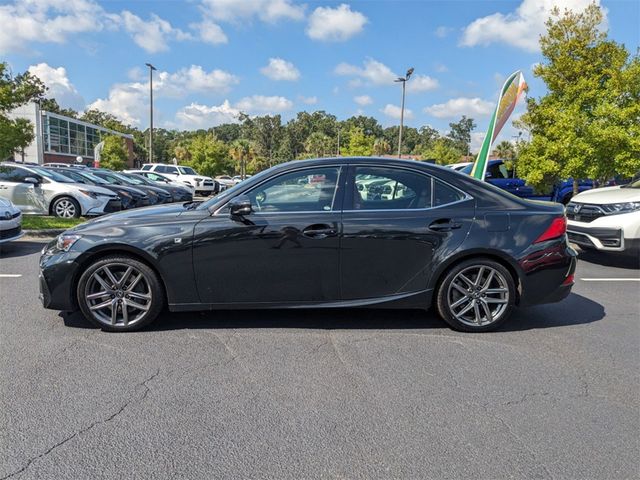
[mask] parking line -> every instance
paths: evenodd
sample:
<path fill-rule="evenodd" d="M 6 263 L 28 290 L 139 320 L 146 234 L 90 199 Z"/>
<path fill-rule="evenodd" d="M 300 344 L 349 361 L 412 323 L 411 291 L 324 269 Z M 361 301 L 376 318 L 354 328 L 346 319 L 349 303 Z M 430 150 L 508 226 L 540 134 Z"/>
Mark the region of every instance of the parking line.
<path fill-rule="evenodd" d="M 22 274 L 0 274 L 0 278 L 17 278 L 22 276 Z"/>
<path fill-rule="evenodd" d="M 626 282 L 624 281 L 636 282 L 640 282 L 640 278 L 580 278 L 580 280 L 589 282 L 589 281 L 593 282 L 598 281 L 607 281 L 614 282 L 619 281 Z"/>

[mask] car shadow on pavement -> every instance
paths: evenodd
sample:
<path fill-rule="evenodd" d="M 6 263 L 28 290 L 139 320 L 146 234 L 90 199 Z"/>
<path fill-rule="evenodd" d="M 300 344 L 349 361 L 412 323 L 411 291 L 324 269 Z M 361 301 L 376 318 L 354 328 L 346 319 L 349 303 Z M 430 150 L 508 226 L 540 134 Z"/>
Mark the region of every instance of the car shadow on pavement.
<path fill-rule="evenodd" d="M 579 261 L 595 264 L 608 267 L 637 270 L 640 269 L 640 255 L 626 254 L 582 250 L 579 254 Z"/>
<path fill-rule="evenodd" d="M 42 241 L 18 241 L 16 242 L 11 242 L 0 244 L 0 258 L 13 258 L 31 255 L 41 250 L 46 242 Z"/>
<path fill-rule="evenodd" d="M 154 323 L 143 330 L 148 331 L 161 331 L 191 329 L 246 329 L 255 328 L 356 330 L 361 329 L 375 330 L 414 329 L 438 329 L 447 327 L 434 311 L 382 309 L 339 309 L 330 309 L 225 310 L 177 313 L 164 311 Z M 605 314 L 603 306 L 578 294 L 572 294 L 561 303 L 517 309 L 511 318 L 497 331 L 506 332 L 577 325 L 594 322 L 603 318 Z M 70 313 L 61 313 L 65 326 L 75 328 L 96 328 L 78 312 Z"/>

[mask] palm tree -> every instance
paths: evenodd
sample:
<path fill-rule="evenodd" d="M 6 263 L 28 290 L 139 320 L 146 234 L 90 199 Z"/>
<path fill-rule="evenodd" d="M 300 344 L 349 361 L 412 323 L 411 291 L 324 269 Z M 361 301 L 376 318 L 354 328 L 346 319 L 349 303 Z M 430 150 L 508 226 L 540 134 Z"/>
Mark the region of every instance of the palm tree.
<path fill-rule="evenodd" d="M 306 152 L 316 157 L 324 157 L 327 152 L 331 150 L 331 139 L 325 134 L 317 131 L 310 134 L 305 142 L 305 148 Z"/>
<path fill-rule="evenodd" d="M 379 156 L 390 153 L 391 147 L 391 146 L 387 140 L 383 138 L 377 138 L 374 143 L 373 147 L 373 151 L 374 155 Z"/>
<path fill-rule="evenodd" d="M 234 141 L 229 151 L 230 156 L 237 162 L 239 167 L 241 178 L 244 180 L 246 176 L 246 168 L 247 162 L 251 161 L 255 156 L 255 154 L 251 144 L 248 140 L 244 139 L 239 139 Z"/>

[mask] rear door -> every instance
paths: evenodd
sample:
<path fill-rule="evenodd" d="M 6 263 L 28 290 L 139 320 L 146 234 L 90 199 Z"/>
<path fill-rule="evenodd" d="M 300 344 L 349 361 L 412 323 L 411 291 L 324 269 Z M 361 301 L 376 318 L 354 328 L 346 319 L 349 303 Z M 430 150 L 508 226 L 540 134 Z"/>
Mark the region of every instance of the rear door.
<path fill-rule="evenodd" d="M 8 198 L 24 213 L 48 214 L 48 206 L 41 183 L 37 185 L 24 181 L 29 177 L 44 181 L 39 175 L 19 167 L 5 165 L 0 167 L 0 196 Z"/>
<path fill-rule="evenodd" d="M 343 233 L 341 252 L 341 288 L 343 300 L 369 299 L 391 295 L 424 291 L 431 275 L 431 265 L 455 251 L 467 235 L 473 220 L 475 208 L 475 201 L 463 192 L 433 177 L 412 169 L 379 165 L 352 165 L 349 170 L 342 221 Z"/>

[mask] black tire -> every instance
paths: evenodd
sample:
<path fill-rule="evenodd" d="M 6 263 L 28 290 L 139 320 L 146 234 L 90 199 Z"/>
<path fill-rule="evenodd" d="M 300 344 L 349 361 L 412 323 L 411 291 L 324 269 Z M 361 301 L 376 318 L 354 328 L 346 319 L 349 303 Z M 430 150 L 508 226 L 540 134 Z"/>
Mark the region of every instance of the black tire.
<path fill-rule="evenodd" d="M 486 258 L 473 258 L 461 262 L 455 265 L 447 272 L 440 283 L 436 293 L 436 308 L 442 319 L 453 329 L 466 332 L 482 332 L 494 330 L 507 320 L 514 308 L 516 295 L 516 284 L 511 274 L 504 266 L 497 262 Z M 464 278 L 478 284 L 478 276 L 481 276 L 479 284 L 475 287 L 460 279 Z M 470 313 L 460 314 L 471 304 Z M 464 286 L 465 294 L 461 293 L 459 286 Z M 476 317 L 476 322 L 470 319 L 471 314 Z M 461 310 L 455 311 L 457 302 Z M 474 278 L 473 271 L 478 272 Z M 488 285 L 484 285 L 488 279 Z"/>
<path fill-rule="evenodd" d="M 124 332 L 137 330 L 146 326 L 155 320 L 164 307 L 165 303 L 165 294 L 163 286 L 157 274 L 146 264 L 137 259 L 130 256 L 117 254 L 102 258 L 89 265 L 79 279 L 77 286 L 76 293 L 78 304 L 85 318 L 98 327 L 105 331 L 116 332 Z M 109 277 L 124 283 L 115 289 L 106 289 L 115 285 L 109 285 Z M 95 292 L 96 288 L 106 293 L 90 300 L 88 296 L 95 296 L 103 292 Z M 110 303 L 102 308 L 95 311 L 96 305 Z M 99 276 L 107 285 L 99 281 L 95 275 Z M 130 271 L 128 277 L 124 279 L 126 271 Z M 116 304 L 115 323 L 113 309 Z M 148 296 L 148 299 L 139 300 L 144 296 Z M 107 271 L 111 272 L 112 277 L 106 274 Z M 140 279 L 136 280 L 139 274 L 143 275 Z M 144 309 L 137 308 L 140 304 Z M 117 317 L 122 316 L 122 321 Z M 126 308 L 126 313 L 122 310 Z M 130 289 L 126 288 L 133 285 Z"/>
<path fill-rule="evenodd" d="M 59 198 L 55 199 L 51 206 L 51 212 L 53 216 L 61 218 L 79 218 L 82 212 L 79 203 L 73 198 L 68 196 L 64 196 Z M 67 215 L 63 212 L 67 212 L 70 214 Z"/>

